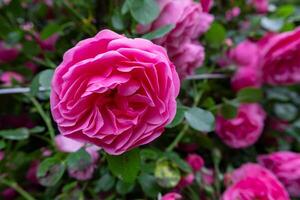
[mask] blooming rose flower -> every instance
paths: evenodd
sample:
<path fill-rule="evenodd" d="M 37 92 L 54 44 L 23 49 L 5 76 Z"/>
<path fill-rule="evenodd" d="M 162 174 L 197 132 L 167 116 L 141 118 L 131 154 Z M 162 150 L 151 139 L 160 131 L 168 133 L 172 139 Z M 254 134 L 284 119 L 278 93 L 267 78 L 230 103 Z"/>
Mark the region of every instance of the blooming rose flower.
<path fill-rule="evenodd" d="M 192 0 L 157 0 L 160 10 L 160 14 L 157 19 L 150 24 L 137 26 L 137 31 L 140 33 L 144 33 L 156 30 L 167 25 L 171 24 L 175 26 L 169 33 L 162 37 L 154 40 L 154 43 L 161 45 L 166 48 L 171 60 L 175 65 L 182 79 L 188 74 L 191 74 L 194 70 L 202 64 L 204 57 L 204 52 L 202 47 L 200 44 L 196 44 L 198 37 L 208 30 L 213 20 L 213 16 L 207 13 L 211 5 L 211 1 L 201 2 L 205 7 L 203 11 L 201 4 Z"/>
<path fill-rule="evenodd" d="M 272 171 L 283 184 L 291 196 L 296 197 L 300 197 L 300 153 L 291 152 L 287 151 L 281 151 L 279 152 L 275 152 L 268 155 L 262 155 L 258 157 L 258 162 L 265 167 Z"/>
<path fill-rule="evenodd" d="M 296 29 L 296 30 L 275 35 L 276 36 L 269 37 L 263 49 L 262 54 L 262 62 L 263 80 L 267 83 L 273 85 L 284 85 L 300 83 L 300 62 L 299 58 L 300 54 L 300 28 Z"/>
<path fill-rule="evenodd" d="M 226 190 L 222 196 L 222 200 L 235 200 L 233 199 L 250 200 L 258 199 L 267 200 L 289 200 L 289 197 L 285 189 L 282 185 L 272 173 L 268 170 L 256 164 L 248 163 L 242 166 L 231 174 L 231 180 L 233 184 Z"/>
<path fill-rule="evenodd" d="M 235 7 L 231 9 L 226 12 L 225 17 L 227 21 L 230 21 L 234 19 L 234 18 L 239 16 L 240 14 L 240 9 L 239 7 Z"/>
<path fill-rule="evenodd" d="M 24 77 L 21 75 L 15 72 L 9 71 L 7 71 L 3 73 L 0 76 L 0 80 L 3 84 L 5 86 L 11 86 L 13 85 L 13 81 L 18 81 L 16 82 L 23 83 L 24 81 Z"/>
<path fill-rule="evenodd" d="M 2 41 L 0 41 L 0 64 L 3 63 L 11 62 L 11 61 L 15 60 L 18 56 L 19 55 L 21 46 L 19 45 L 17 45 L 10 47 Z"/>
<path fill-rule="evenodd" d="M 175 192 L 176 191 L 180 190 L 192 184 L 195 178 L 194 174 L 192 173 L 189 174 L 181 178 L 179 182 L 175 188 Z"/>
<path fill-rule="evenodd" d="M 249 4 L 250 4 L 258 11 L 256 12 L 263 13 L 267 13 L 268 11 L 268 0 L 249 0 Z"/>
<path fill-rule="evenodd" d="M 186 159 L 186 161 L 190 166 L 193 170 L 193 171 L 197 172 L 198 171 L 204 166 L 204 162 L 203 158 L 199 155 L 195 154 L 189 154 Z"/>
<path fill-rule="evenodd" d="M 212 7 L 213 7 L 214 1 L 212 0 L 200 0 L 200 2 L 204 12 L 209 12 Z"/>
<path fill-rule="evenodd" d="M 108 30 L 103 30 L 94 37 L 82 41 L 65 53 L 63 61 L 56 70 L 53 77 L 50 101 L 53 118 L 57 122 L 60 132 L 67 137 L 80 141 L 89 142 L 104 148 L 107 153 L 117 155 L 136 147 L 150 142 L 161 135 L 166 125 L 173 119 L 176 111 L 176 98 L 179 92 L 179 80 L 174 65 L 170 62 L 164 49 L 145 39 L 130 39 Z"/>
<path fill-rule="evenodd" d="M 69 175 L 74 178 L 78 180 L 87 180 L 91 179 L 94 171 L 97 166 L 95 165 L 99 158 L 99 154 L 98 152 L 99 148 L 96 146 L 92 145 L 93 146 L 89 146 L 85 147 L 85 149 L 90 155 L 93 163 L 84 170 L 80 171 L 72 169 L 68 169 Z M 63 136 L 64 135 L 59 135 L 55 137 L 55 143 L 58 150 L 62 152 L 70 153 L 78 151 L 80 149 L 85 146 L 85 144 Z"/>
<path fill-rule="evenodd" d="M 43 41 L 38 33 L 35 34 L 35 39 L 36 39 L 38 43 L 41 48 L 42 49 L 48 51 L 53 51 L 55 50 L 55 46 L 57 41 L 59 37 L 59 35 L 58 34 L 54 34 L 48 38 L 44 40 Z"/>
<path fill-rule="evenodd" d="M 257 68 L 249 67 L 241 67 L 239 68 L 238 68 L 234 75 L 231 79 L 231 85 L 234 90 L 237 91 L 247 87 L 255 87 L 259 88 L 262 84 L 261 76 L 260 72 Z"/>
<path fill-rule="evenodd" d="M 175 66 L 179 66 L 181 67 L 177 67 L 177 71 L 180 76 L 181 80 L 182 79 L 188 75 L 193 74 L 195 69 L 195 68 L 200 67 L 203 63 L 205 56 L 205 54 L 203 46 L 198 42 L 189 42 L 182 44 L 181 48 L 169 48 L 168 53 L 171 59 Z"/>
<path fill-rule="evenodd" d="M 180 194 L 173 192 L 169 193 L 168 193 L 161 197 L 163 198 L 160 200 L 181 200 L 182 198 L 182 196 Z"/>
<path fill-rule="evenodd" d="M 226 119 L 221 116 L 217 116 L 216 125 L 216 132 L 221 139 L 225 143 L 229 146 L 233 148 L 244 148 L 253 145 L 257 141 L 261 134 L 264 126 L 264 122 L 266 115 L 264 111 L 259 104 L 254 103 L 250 104 L 243 104 L 238 108 L 238 112 L 237 116 L 233 119 Z"/>

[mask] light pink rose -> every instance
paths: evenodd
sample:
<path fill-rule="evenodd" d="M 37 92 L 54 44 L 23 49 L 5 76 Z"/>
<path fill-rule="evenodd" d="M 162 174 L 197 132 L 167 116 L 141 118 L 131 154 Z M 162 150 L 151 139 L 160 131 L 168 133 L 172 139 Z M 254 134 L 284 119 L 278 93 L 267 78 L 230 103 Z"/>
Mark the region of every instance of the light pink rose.
<path fill-rule="evenodd" d="M 261 75 L 260 71 L 256 68 L 250 67 L 242 67 L 238 68 L 234 75 L 231 79 L 231 85 L 234 90 L 237 91 L 247 87 L 253 87 L 257 88 L 261 87 L 262 83 Z"/>
<path fill-rule="evenodd" d="M 233 199 L 248 200 L 260 199 L 263 200 L 288 200 L 290 199 L 284 187 L 272 173 L 268 170 L 264 168 L 257 164 L 248 163 L 243 165 L 232 173 L 230 177 L 231 177 L 232 185 L 226 190 L 222 196 L 222 200 L 235 200 Z"/>
<path fill-rule="evenodd" d="M 201 65 L 204 59 L 204 52 L 203 47 L 197 43 L 197 38 L 208 30 L 213 20 L 213 16 L 207 13 L 209 8 L 212 3 L 203 1 L 203 3 L 206 7 L 204 12 L 200 3 L 192 0 L 157 0 L 160 10 L 160 14 L 156 20 L 150 24 L 137 26 L 137 31 L 140 33 L 145 33 L 156 30 L 167 25 L 171 24 L 175 26 L 169 33 L 162 37 L 154 40 L 154 43 L 158 44 L 166 48 L 171 60 L 175 65 L 182 79 L 188 74 L 191 74 L 195 69 Z"/>
<path fill-rule="evenodd" d="M 239 16 L 241 11 L 239 7 L 233 7 L 233 8 L 227 11 L 226 12 L 225 17 L 227 21 L 230 21 Z"/>
<path fill-rule="evenodd" d="M 11 71 L 7 71 L 3 73 L 0 76 L 0 80 L 2 83 L 2 85 L 7 86 L 12 86 L 14 81 L 18 82 L 19 83 L 23 83 L 24 81 L 24 77 L 21 75 L 15 72 Z"/>
<path fill-rule="evenodd" d="M 267 13 L 268 11 L 268 7 L 269 5 L 268 0 L 249 0 L 249 4 L 250 4 L 256 9 L 258 13 Z"/>
<path fill-rule="evenodd" d="M 263 49 L 262 58 L 262 62 L 263 80 L 267 83 L 273 85 L 284 85 L 295 84 L 300 83 L 300 58 L 299 60 L 300 54 L 300 28 L 296 29 L 296 30 L 279 34 L 272 37 L 269 37 Z"/>
<path fill-rule="evenodd" d="M 174 192 L 169 192 L 171 193 L 168 193 L 163 196 L 162 196 L 161 200 L 181 200 L 182 198 L 183 197 L 179 194 Z"/>
<path fill-rule="evenodd" d="M 0 64 L 10 62 L 15 60 L 18 56 L 20 52 L 21 47 L 20 45 L 8 46 L 4 41 L 0 41 Z"/>
<path fill-rule="evenodd" d="M 258 162 L 263 166 L 272 171 L 283 184 L 289 193 L 292 197 L 300 197 L 300 153 L 291 152 L 287 151 L 278 151 L 280 152 L 275 152 L 268 155 L 262 155 L 258 157 Z"/>
<path fill-rule="evenodd" d="M 200 155 L 194 154 L 189 154 L 186 159 L 186 161 L 190 166 L 193 170 L 193 171 L 197 172 L 197 171 L 201 170 L 201 169 L 204 165 L 204 161 L 202 157 Z"/>
<path fill-rule="evenodd" d="M 78 180 L 82 180 L 82 181 L 91 179 L 95 170 L 97 166 L 96 164 L 99 158 L 99 152 L 98 154 L 99 147 L 93 145 L 91 146 L 88 145 L 63 136 L 64 135 L 59 135 L 55 137 L 55 143 L 58 150 L 62 152 L 70 153 L 75 152 L 77 151 L 83 147 L 85 147 L 85 149 L 90 155 L 92 160 L 92 164 L 85 169 L 80 171 L 73 169 L 68 169 L 69 175 L 69 176 L 74 178 Z"/>
<path fill-rule="evenodd" d="M 257 141 L 261 134 L 264 126 L 264 122 L 266 115 L 264 111 L 260 105 L 255 103 L 250 104 L 244 104 L 240 105 L 238 109 L 238 113 L 236 117 L 232 119 L 226 119 L 221 116 L 217 116 L 216 125 L 216 132 L 223 142 L 229 146 L 233 148 L 243 148 L 248 147 L 252 145 Z"/>
<path fill-rule="evenodd" d="M 205 58 L 205 54 L 203 46 L 198 42 L 190 42 L 182 44 L 181 48 L 171 48 L 171 46 L 168 50 L 168 54 L 170 57 L 175 66 L 181 66 L 176 68 L 179 75 L 181 79 L 182 79 L 188 75 L 193 74 L 196 68 L 200 67 L 202 65 Z"/>
<path fill-rule="evenodd" d="M 135 147 L 149 143 L 161 135 L 166 125 L 173 120 L 176 110 L 176 98 L 180 89 L 179 79 L 174 66 L 169 60 L 165 50 L 161 47 L 145 39 L 130 39 L 108 30 L 100 31 L 95 37 L 80 41 L 76 46 L 65 53 L 63 61 L 56 69 L 53 77 L 50 101 L 53 118 L 57 122 L 60 132 L 67 137 L 80 141 L 92 143 L 101 147 L 110 154 L 118 155 Z"/>

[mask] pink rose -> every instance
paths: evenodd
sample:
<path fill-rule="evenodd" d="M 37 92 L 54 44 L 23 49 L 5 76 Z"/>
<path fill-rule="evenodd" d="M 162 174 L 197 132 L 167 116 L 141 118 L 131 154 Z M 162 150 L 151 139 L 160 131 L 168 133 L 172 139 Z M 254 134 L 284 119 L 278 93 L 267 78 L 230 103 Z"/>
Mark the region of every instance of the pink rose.
<path fill-rule="evenodd" d="M 212 7 L 213 7 L 214 1 L 212 0 L 200 0 L 200 2 L 204 12 L 209 12 Z"/>
<path fill-rule="evenodd" d="M 15 81 L 21 83 L 25 82 L 24 81 L 24 77 L 21 75 L 15 72 L 11 71 L 7 71 L 3 73 L 0 76 L 0 80 L 3 84 L 5 86 L 12 86 L 14 82 Z"/>
<path fill-rule="evenodd" d="M 241 66 L 251 66 L 255 68 L 259 67 L 258 66 L 259 56 L 259 48 L 257 44 L 249 40 L 245 40 L 237 45 L 235 48 L 229 51 L 229 57 L 236 65 Z"/>
<path fill-rule="evenodd" d="M 197 172 L 197 171 L 201 170 L 201 169 L 204 165 L 204 161 L 202 157 L 200 155 L 194 154 L 189 154 L 186 159 L 186 161 L 190 166 L 193 170 L 193 171 Z"/>
<path fill-rule="evenodd" d="M 13 200 L 17 198 L 18 197 L 18 193 L 12 188 L 5 188 L 1 193 L 0 195 L 6 200 Z"/>
<path fill-rule="evenodd" d="M 55 143 L 58 150 L 62 152 L 70 153 L 75 152 L 82 148 L 82 147 L 86 146 L 85 149 L 90 155 L 92 160 L 92 164 L 85 169 L 80 171 L 72 169 L 68 169 L 69 175 L 69 176 L 74 178 L 78 180 L 82 180 L 82 181 L 91 179 L 95 169 L 96 169 L 97 165 L 96 164 L 99 158 L 99 152 L 98 154 L 99 147 L 93 145 L 91 146 L 85 145 L 85 144 L 63 136 L 64 135 L 59 135 L 55 137 Z"/>
<path fill-rule="evenodd" d="M 259 71 L 257 68 L 249 67 L 242 67 L 238 68 L 231 80 L 231 85 L 234 90 L 237 91 L 247 87 L 254 87 L 259 88 L 262 84 L 261 76 Z"/>
<path fill-rule="evenodd" d="M 232 185 L 226 190 L 222 196 L 222 200 L 232 200 L 236 199 L 247 200 L 259 199 L 264 200 L 289 200 L 289 197 L 285 189 L 282 185 L 272 173 L 268 170 L 256 164 L 248 163 L 242 166 L 231 174 Z"/>
<path fill-rule="evenodd" d="M 2 41 L 0 41 L 0 64 L 10 62 L 15 60 L 18 56 L 20 52 L 21 46 L 19 45 L 9 46 Z"/>
<path fill-rule="evenodd" d="M 226 119 L 221 116 L 218 116 L 216 122 L 216 132 L 223 142 L 229 146 L 233 148 L 244 148 L 253 145 L 257 141 L 261 134 L 264 126 L 264 122 L 266 115 L 264 111 L 259 104 L 253 103 L 251 104 L 243 104 L 238 108 L 238 112 L 237 116 L 233 119 Z"/>
<path fill-rule="evenodd" d="M 168 50 L 168 54 L 170 57 L 175 66 L 179 66 L 181 67 L 177 67 L 177 71 L 181 79 L 182 79 L 188 75 L 193 74 L 196 68 L 200 67 L 203 63 L 205 56 L 204 48 L 203 47 L 200 43 L 196 42 L 193 43 L 190 42 L 182 44 L 181 48 L 171 48 L 171 46 Z"/>
<path fill-rule="evenodd" d="M 300 54 L 300 28 L 296 29 L 296 30 L 279 34 L 272 37 L 269 37 L 263 49 L 262 58 L 262 62 L 263 80 L 267 83 L 273 85 L 284 85 L 300 83 L 300 62 L 299 58 Z"/>
<path fill-rule="evenodd" d="M 4 159 L 5 155 L 6 154 L 2 151 L 0 151 L 0 161 L 2 161 Z"/>
<path fill-rule="evenodd" d="M 263 166 L 272 171 L 283 184 L 291 196 L 296 197 L 300 197 L 300 153 L 291 152 L 287 151 L 281 151 L 279 152 L 275 152 L 268 155 L 262 155 L 258 157 L 258 162 Z"/>
<path fill-rule="evenodd" d="M 39 165 L 39 161 L 33 161 L 30 165 L 28 170 L 26 174 L 26 179 L 30 182 L 34 184 L 39 184 L 39 182 L 36 174 L 37 174 L 38 167 Z"/>
<path fill-rule="evenodd" d="M 179 92 L 179 80 L 174 65 L 170 62 L 164 49 L 145 39 L 130 39 L 108 30 L 100 31 L 95 37 L 80 41 L 76 46 L 65 53 L 63 61 L 56 69 L 53 77 L 50 101 L 53 118 L 57 122 L 60 132 L 67 137 L 80 141 L 92 143 L 101 147 L 110 154 L 117 155 L 136 147 L 150 142 L 161 135 L 166 125 L 173 119 L 176 112 L 176 98 Z"/>
<path fill-rule="evenodd" d="M 207 185 L 212 185 L 214 183 L 215 175 L 214 170 L 212 169 L 203 168 L 203 170 L 201 172 L 201 176 L 203 180 L 203 183 Z"/>
<path fill-rule="evenodd" d="M 55 50 L 55 46 L 57 41 L 59 37 L 59 35 L 58 34 L 54 34 L 48 38 L 44 40 L 41 39 L 39 34 L 37 32 L 35 35 L 35 39 L 36 39 L 38 43 L 41 48 L 42 49 L 48 51 L 53 51 Z"/>
<path fill-rule="evenodd" d="M 204 59 L 204 52 L 203 47 L 197 43 L 197 38 L 208 30 L 213 20 L 213 16 L 207 13 L 208 10 L 211 4 L 211 1 L 201 2 L 206 7 L 204 12 L 200 3 L 192 0 L 157 0 L 160 8 L 160 14 L 156 20 L 150 24 L 146 25 L 138 25 L 136 30 L 140 33 L 144 33 L 156 30 L 167 25 L 171 24 L 175 26 L 169 33 L 162 37 L 154 40 L 154 43 L 161 45 L 166 48 L 171 60 L 175 65 L 182 79 L 188 74 L 191 74 L 195 69 L 201 65 Z"/>
<path fill-rule="evenodd" d="M 162 196 L 161 200 L 181 200 L 182 198 L 182 196 L 180 194 L 173 192 L 169 193 L 168 193 L 163 196 Z"/>
<path fill-rule="evenodd" d="M 225 17 L 227 21 L 231 21 L 232 20 L 240 15 L 240 11 L 241 12 L 239 7 L 233 7 L 233 8 L 227 11 L 226 12 Z"/>
<path fill-rule="evenodd" d="M 175 188 L 175 192 L 176 191 L 180 190 L 190 185 L 192 185 L 195 178 L 194 174 L 192 173 L 189 174 L 181 178 L 179 182 Z"/>
<path fill-rule="evenodd" d="M 249 4 L 250 4 L 258 11 L 256 12 L 263 13 L 267 13 L 268 11 L 268 7 L 269 5 L 268 0 L 249 0 Z"/>

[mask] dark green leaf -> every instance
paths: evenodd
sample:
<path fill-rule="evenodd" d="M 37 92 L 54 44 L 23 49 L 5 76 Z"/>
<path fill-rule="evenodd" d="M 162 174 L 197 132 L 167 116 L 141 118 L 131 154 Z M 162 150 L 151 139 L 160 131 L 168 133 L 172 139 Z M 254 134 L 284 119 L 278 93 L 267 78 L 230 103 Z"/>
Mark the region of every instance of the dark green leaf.
<path fill-rule="evenodd" d="M 46 186 L 52 186 L 56 185 L 63 175 L 65 170 L 65 165 L 59 160 L 55 158 L 47 158 L 39 165 L 37 173 L 37 176 L 41 185 Z"/>
<path fill-rule="evenodd" d="M 41 126 L 37 126 L 29 130 L 29 131 L 31 134 L 44 132 L 45 131 L 45 127 Z"/>
<path fill-rule="evenodd" d="M 129 11 L 130 7 L 129 4 L 130 6 L 130 0 L 125 0 L 125 2 L 124 2 L 122 7 L 121 10 L 121 14 L 123 15 L 127 13 Z"/>
<path fill-rule="evenodd" d="M 144 173 L 142 173 L 138 178 L 139 184 L 141 185 L 142 189 L 146 195 L 147 196 L 153 198 L 157 197 L 158 192 L 159 194 L 160 189 L 156 182 L 156 178 L 152 175 Z"/>
<path fill-rule="evenodd" d="M 211 26 L 210 28 L 205 35 L 205 39 L 208 44 L 219 47 L 222 44 L 226 37 L 226 30 L 220 23 L 214 22 Z"/>
<path fill-rule="evenodd" d="M 36 42 L 30 41 L 25 41 L 23 44 L 23 53 L 28 56 L 31 57 L 35 56 L 40 52 L 40 48 L 38 44 Z"/>
<path fill-rule="evenodd" d="M 257 88 L 244 88 L 238 92 L 237 97 L 237 98 L 240 102 L 245 103 L 257 102 L 261 100 L 262 100 L 263 96 L 263 91 L 261 89 Z"/>
<path fill-rule="evenodd" d="M 186 107 L 182 106 L 177 106 L 177 109 L 176 114 L 173 120 L 170 124 L 167 125 L 167 128 L 172 128 L 178 125 L 182 122 L 184 118 L 184 114 L 187 109 Z"/>
<path fill-rule="evenodd" d="M 4 148 L 5 148 L 6 145 L 5 142 L 1 140 L 0 143 L 0 150 Z"/>
<path fill-rule="evenodd" d="M 135 149 L 118 156 L 107 155 L 108 166 L 111 172 L 120 179 L 125 182 L 134 182 L 140 170 L 141 165 L 140 154 L 139 149 Z"/>
<path fill-rule="evenodd" d="M 50 23 L 42 30 L 41 35 L 41 39 L 44 40 L 45 40 L 54 34 L 60 31 L 61 29 L 60 25 L 55 23 Z"/>
<path fill-rule="evenodd" d="M 115 12 L 113 16 L 111 18 L 112 26 L 117 30 L 123 30 L 125 27 L 122 16 L 121 16 L 119 12 Z"/>
<path fill-rule="evenodd" d="M 17 129 L 13 129 L 1 130 L 0 132 L 0 136 L 4 138 L 4 139 L 15 140 L 23 140 L 28 138 L 29 136 L 29 130 L 26 128 L 19 128 Z"/>
<path fill-rule="evenodd" d="M 51 88 L 51 82 L 54 72 L 54 70 L 46 69 L 48 70 L 45 70 L 39 73 L 39 82 L 40 86 L 44 88 L 49 89 Z"/>
<path fill-rule="evenodd" d="M 12 45 L 18 43 L 22 38 L 24 34 L 24 32 L 19 30 L 15 31 L 9 33 L 7 38 L 6 41 L 7 43 Z"/>
<path fill-rule="evenodd" d="M 149 160 L 147 159 L 153 160 L 157 159 L 158 155 L 159 154 L 155 151 L 151 149 L 142 149 L 140 152 L 141 159 L 144 160 Z"/>
<path fill-rule="evenodd" d="M 105 192 L 109 191 L 113 187 L 115 183 L 115 178 L 109 173 L 104 174 L 97 182 L 96 181 L 95 192 L 100 192 L 104 191 Z"/>
<path fill-rule="evenodd" d="M 173 152 L 166 152 L 165 154 L 166 158 L 167 158 L 173 162 L 176 163 L 179 168 L 183 171 L 187 173 L 191 173 L 192 171 L 191 167 L 182 159 L 181 159 L 179 155 Z"/>
<path fill-rule="evenodd" d="M 151 40 L 163 37 L 165 35 L 171 31 L 175 26 L 176 25 L 170 24 L 165 26 L 164 26 L 151 32 L 144 35 L 142 37 L 146 39 Z"/>
<path fill-rule="evenodd" d="M 288 103 L 276 103 L 274 106 L 274 111 L 277 117 L 283 120 L 291 121 L 292 120 L 296 118 L 298 110 L 296 106 L 292 104 Z"/>
<path fill-rule="evenodd" d="M 88 168 L 92 163 L 92 159 L 90 155 L 83 147 L 76 152 L 69 154 L 66 161 L 67 161 L 67 164 L 68 168 L 77 171 L 82 171 Z"/>
<path fill-rule="evenodd" d="M 221 115 L 226 119 L 231 119 L 236 117 L 237 115 L 238 109 L 235 105 L 228 103 L 224 103 L 221 108 Z"/>
<path fill-rule="evenodd" d="M 159 8 L 156 1 L 154 0 L 129 0 L 128 3 L 128 4 L 131 14 L 135 20 L 141 24 L 148 24 L 150 23 L 158 17 L 159 13 Z"/>
<path fill-rule="evenodd" d="M 214 115 L 210 112 L 202 109 L 200 108 L 192 107 L 194 108 L 191 108 L 185 112 L 185 117 L 189 125 L 193 128 L 199 131 L 205 132 L 209 132 L 214 130 L 215 123 L 215 119 Z"/>
<path fill-rule="evenodd" d="M 35 76 L 32 81 L 30 87 L 30 93 L 32 96 L 36 96 L 38 94 L 39 90 L 39 74 Z"/>
<path fill-rule="evenodd" d="M 127 183 L 120 180 L 118 182 L 117 181 L 116 190 L 119 194 L 124 195 L 132 191 L 133 190 L 135 185 L 131 183 Z"/>

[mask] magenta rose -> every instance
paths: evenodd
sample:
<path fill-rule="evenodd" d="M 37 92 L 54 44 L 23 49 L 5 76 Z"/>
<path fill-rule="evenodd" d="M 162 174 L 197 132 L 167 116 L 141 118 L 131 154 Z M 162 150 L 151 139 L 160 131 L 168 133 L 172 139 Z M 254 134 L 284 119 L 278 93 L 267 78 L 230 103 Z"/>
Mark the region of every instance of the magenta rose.
<path fill-rule="evenodd" d="M 236 170 L 230 175 L 232 184 L 224 193 L 222 196 L 222 200 L 233 200 L 237 199 L 244 200 L 252 200 L 256 199 L 267 200 L 288 200 L 290 199 L 284 187 L 274 175 L 268 170 L 262 167 L 257 164 L 248 163 L 243 165 L 238 169 Z"/>
<path fill-rule="evenodd" d="M 21 46 L 19 45 L 9 46 L 5 43 L 6 42 L 0 41 L 0 64 L 10 62 L 15 60 L 18 56 L 20 52 Z"/>
<path fill-rule="evenodd" d="M 169 33 L 162 37 L 154 40 L 154 43 L 158 44 L 166 48 L 171 60 L 175 65 L 180 76 L 182 78 L 189 74 L 192 74 L 196 68 L 201 66 L 204 59 L 204 51 L 202 46 L 197 41 L 198 37 L 200 36 L 208 30 L 213 20 L 213 16 L 208 13 L 207 12 L 211 6 L 212 2 L 210 1 L 196 2 L 192 0 L 157 0 L 160 10 L 160 14 L 156 20 L 150 24 L 137 26 L 137 31 L 140 33 L 145 33 L 156 30 L 167 25 L 174 25 L 174 28 Z M 205 7 L 205 11 L 202 7 L 203 4 Z"/>
<path fill-rule="evenodd" d="M 205 56 L 205 54 L 203 46 L 198 42 L 188 42 L 181 45 L 181 48 L 176 48 L 170 47 L 168 50 L 168 54 L 170 57 L 175 66 L 181 66 L 176 68 L 179 75 L 181 79 L 182 79 L 188 75 L 193 74 L 195 69 L 201 66 L 203 63 Z"/>
<path fill-rule="evenodd" d="M 238 68 L 234 75 L 231 79 L 231 85 L 234 90 L 237 91 L 247 87 L 254 87 L 259 88 L 262 84 L 261 75 L 260 71 L 256 68 L 252 67 L 241 67 L 239 68 Z"/>
<path fill-rule="evenodd" d="M 35 36 L 35 38 L 41 48 L 42 49 L 46 51 L 53 51 L 55 50 L 55 46 L 57 41 L 59 37 L 59 35 L 58 34 L 54 34 L 46 39 L 44 40 L 43 41 L 38 33 L 36 33 Z"/>
<path fill-rule="evenodd" d="M 268 11 L 268 7 L 269 5 L 268 0 L 247 0 L 249 1 L 249 5 L 250 4 L 255 8 L 258 13 L 267 13 Z"/>
<path fill-rule="evenodd" d="M 275 152 L 268 155 L 262 155 L 258 157 L 258 162 L 263 166 L 272 171 L 283 184 L 291 196 L 300 198 L 300 154 L 298 153 L 286 151 L 281 151 L 279 152 Z"/>
<path fill-rule="evenodd" d="M 51 99 L 50 97 L 52 116 L 57 123 L 60 131 L 64 136 L 80 141 L 92 143 L 102 148 L 110 154 L 120 154 L 133 148 L 150 142 L 161 135 L 166 125 L 173 119 L 176 112 L 176 98 L 180 89 L 179 79 L 174 66 L 169 60 L 165 50 L 161 47 L 145 39 L 130 39 L 108 30 L 100 31 L 95 37 L 80 41 L 76 46 L 65 53 L 63 61 L 55 71 L 52 82 Z"/>
<path fill-rule="evenodd" d="M 194 154 L 189 154 L 186 159 L 186 161 L 193 170 L 193 171 L 197 172 L 197 171 L 201 170 L 201 169 L 204 165 L 204 161 L 202 157 L 200 155 Z"/>
<path fill-rule="evenodd" d="M 240 105 L 238 109 L 238 113 L 236 117 L 232 119 L 226 119 L 221 116 L 217 116 L 216 125 L 216 131 L 217 135 L 221 138 L 224 143 L 233 148 L 244 148 L 253 145 L 257 141 L 261 134 L 264 126 L 264 122 L 266 115 L 264 111 L 260 105 L 255 103 L 250 104 L 244 104 Z"/>
<path fill-rule="evenodd" d="M 241 11 L 239 7 L 233 7 L 233 8 L 227 11 L 226 12 L 225 17 L 227 21 L 230 21 L 239 16 Z"/>
<path fill-rule="evenodd" d="M 0 76 L 0 80 L 2 84 L 2 85 L 7 86 L 12 86 L 14 82 L 23 83 L 24 81 L 24 77 L 18 73 L 11 71 L 7 71 L 3 73 Z"/>
<path fill-rule="evenodd" d="M 293 31 L 282 33 L 269 38 L 264 46 L 262 56 L 262 64 L 263 78 L 266 83 L 273 85 L 284 85 L 295 84 L 300 83 L 300 58 L 299 60 L 300 54 L 300 28 Z"/>
<path fill-rule="evenodd" d="M 214 1 L 212 0 L 200 0 L 200 2 L 204 12 L 209 12 L 212 7 L 213 7 Z"/>
<path fill-rule="evenodd" d="M 162 196 L 161 200 L 181 200 L 182 198 L 183 197 L 179 194 L 174 192 L 169 192 L 171 193 L 168 193 Z"/>

